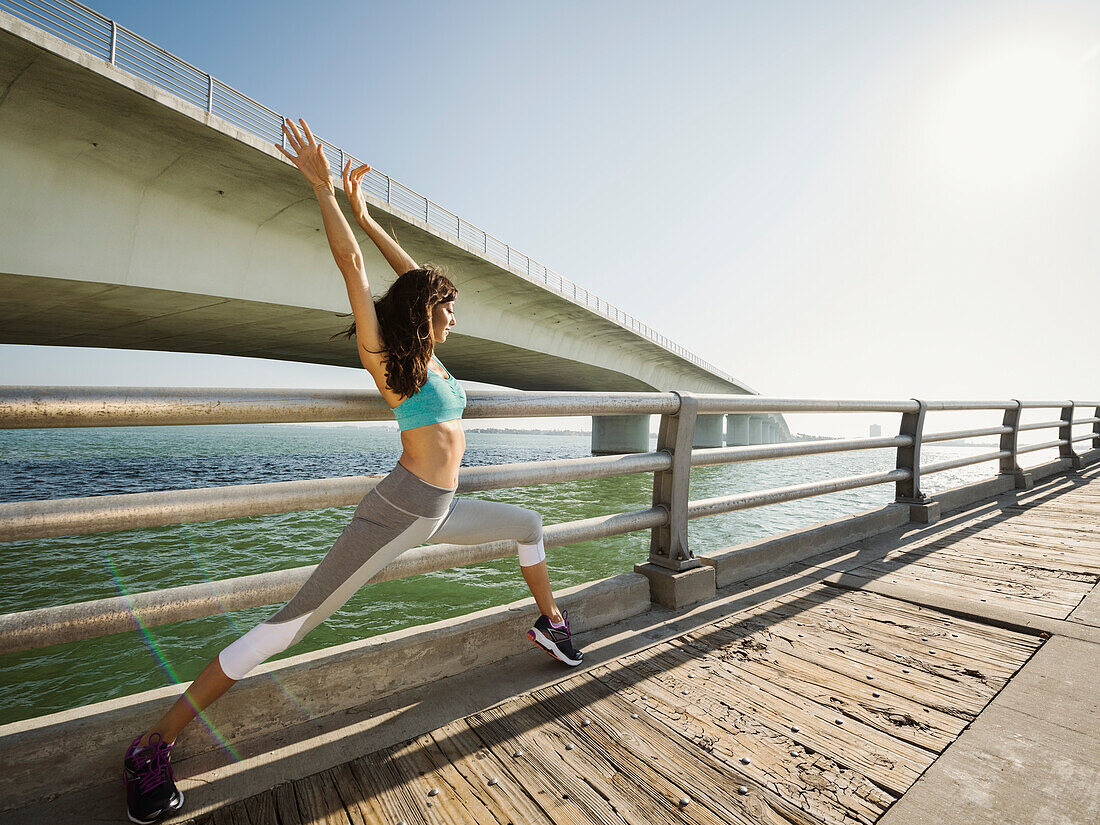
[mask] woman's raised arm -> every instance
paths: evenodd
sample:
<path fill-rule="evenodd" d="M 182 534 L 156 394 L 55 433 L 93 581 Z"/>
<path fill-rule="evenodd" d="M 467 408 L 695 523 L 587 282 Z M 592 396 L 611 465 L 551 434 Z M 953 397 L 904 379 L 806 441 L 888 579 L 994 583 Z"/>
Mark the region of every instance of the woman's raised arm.
<path fill-rule="evenodd" d="M 350 159 L 345 165 L 343 172 L 344 189 L 357 222 L 375 244 L 391 266 L 398 275 L 419 268 L 417 264 L 383 228 L 370 216 L 360 186 L 361 179 L 371 168 L 367 163 L 354 170 L 350 170 Z"/>
<path fill-rule="evenodd" d="M 292 121 L 286 118 L 283 128 L 287 143 L 298 154 L 293 154 L 280 146 L 276 146 L 302 173 L 311 184 L 319 204 L 328 241 L 334 258 L 344 278 L 356 324 L 356 337 L 361 359 L 368 370 L 381 364 L 379 352 L 383 349 L 377 316 L 365 268 L 362 252 L 335 198 L 335 191 L 328 160 L 304 120 L 300 120 L 304 138 Z"/>

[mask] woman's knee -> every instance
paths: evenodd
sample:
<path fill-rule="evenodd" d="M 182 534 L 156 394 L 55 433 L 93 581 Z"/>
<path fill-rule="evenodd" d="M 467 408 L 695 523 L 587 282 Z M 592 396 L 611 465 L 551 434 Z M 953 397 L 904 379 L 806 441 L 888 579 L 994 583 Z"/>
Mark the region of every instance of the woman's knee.
<path fill-rule="evenodd" d="M 516 541 L 521 544 L 535 544 L 541 542 L 543 535 L 543 526 L 541 514 L 537 511 L 521 508 L 523 515 L 520 530 L 526 532 L 522 535 L 517 535 Z"/>
<path fill-rule="evenodd" d="M 299 629 L 308 617 L 304 616 L 297 620 L 275 624 L 261 622 L 221 651 L 218 657 L 220 666 L 227 677 L 237 681 L 244 678 L 250 671 L 270 657 L 284 651 L 292 644 Z"/>

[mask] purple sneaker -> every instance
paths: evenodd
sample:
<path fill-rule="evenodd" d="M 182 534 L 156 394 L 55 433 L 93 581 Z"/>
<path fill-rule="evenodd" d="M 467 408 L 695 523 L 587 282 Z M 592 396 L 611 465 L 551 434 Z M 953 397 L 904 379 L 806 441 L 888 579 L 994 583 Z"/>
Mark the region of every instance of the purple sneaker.
<path fill-rule="evenodd" d="M 139 746 L 140 737 L 131 744 L 124 759 L 124 780 L 127 796 L 127 813 L 130 821 L 139 825 L 149 825 L 180 809 L 183 804 L 183 793 L 176 788 L 170 762 L 170 752 L 173 745 L 162 741 L 159 732 L 150 736 L 149 745 Z"/>
<path fill-rule="evenodd" d="M 583 654 L 574 648 L 571 641 L 571 633 L 568 622 L 568 611 L 562 611 L 563 621 L 560 626 L 555 626 L 547 616 L 541 614 L 534 626 L 526 633 L 529 640 L 553 657 L 570 666 L 576 666 L 581 664 Z"/>

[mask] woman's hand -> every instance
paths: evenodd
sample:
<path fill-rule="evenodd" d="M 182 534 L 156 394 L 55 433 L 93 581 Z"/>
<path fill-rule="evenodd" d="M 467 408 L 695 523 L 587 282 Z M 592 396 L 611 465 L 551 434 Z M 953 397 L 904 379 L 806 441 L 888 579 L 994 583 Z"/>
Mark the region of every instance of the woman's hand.
<path fill-rule="evenodd" d="M 330 192 L 334 189 L 331 178 L 331 168 L 321 146 L 315 139 L 304 119 L 298 119 L 306 136 L 304 140 L 294 123 L 288 117 L 283 124 L 283 132 L 287 142 L 297 154 L 292 154 L 281 146 L 275 145 L 302 173 L 314 188 L 327 188 Z"/>
<path fill-rule="evenodd" d="M 360 184 L 363 176 L 372 169 L 369 164 L 365 164 L 351 171 L 350 160 L 348 160 L 343 170 L 343 176 L 344 190 L 347 196 L 353 215 L 357 221 L 362 227 L 368 219 L 367 209 L 365 199 L 360 188 Z"/>

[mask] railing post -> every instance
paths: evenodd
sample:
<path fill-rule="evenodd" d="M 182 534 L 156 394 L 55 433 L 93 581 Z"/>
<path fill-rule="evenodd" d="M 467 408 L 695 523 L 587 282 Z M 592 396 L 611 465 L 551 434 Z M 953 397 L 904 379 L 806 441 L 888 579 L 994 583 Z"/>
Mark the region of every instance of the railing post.
<path fill-rule="evenodd" d="M 911 521 L 930 524 L 938 521 L 940 513 L 939 503 L 932 500 L 920 490 L 920 472 L 922 436 L 927 407 L 927 402 L 917 399 L 911 399 L 917 402 L 918 408 L 915 412 L 902 414 L 899 435 L 909 436 L 913 439 L 910 445 L 898 447 L 896 468 L 908 470 L 911 477 L 896 482 L 896 503 L 909 505 Z"/>
<path fill-rule="evenodd" d="M 206 110 L 208 113 L 212 113 L 213 99 L 213 79 L 211 75 L 207 74 L 208 87 L 207 106 Z"/>
<path fill-rule="evenodd" d="M 688 528 L 687 509 L 690 480 L 690 462 L 698 405 L 698 399 L 691 393 L 675 393 L 680 399 L 680 406 L 675 414 L 662 415 L 658 435 L 657 451 L 669 453 L 673 459 L 669 470 L 654 473 L 653 506 L 665 508 L 670 513 L 667 525 L 652 529 L 649 562 L 678 572 L 701 566 L 701 562 L 693 556 L 688 545 Z"/>
<path fill-rule="evenodd" d="M 111 30 L 110 47 L 109 62 L 112 66 L 116 65 L 117 43 L 117 23 L 112 20 L 111 23 Z"/>
<path fill-rule="evenodd" d="M 649 579 L 651 601 L 671 609 L 677 609 L 715 598 L 716 592 L 716 571 L 714 566 L 706 565 L 692 554 L 688 545 L 688 497 L 690 482 L 691 454 L 699 400 L 692 393 L 673 393 L 681 400 L 676 413 L 661 415 L 657 451 L 669 454 L 672 458 L 670 469 L 654 473 L 653 504 L 669 513 L 666 525 L 652 528 L 649 559 L 646 563 L 635 565 L 634 570 Z"/>
<path fill-rule="evenodd" d="M 1000 463 L 1000 474 L 1014 476 L 1015 489 L 1031 489 L 1033 482 L 1032 476 L 1021 469 L 1018 463 L 1018 439 L 1022 408 L 1021 401 L 1013 399 L 1015 406 L 1006 410 L 1003 420 L 1003 426 L 1008 426 L 1012 428 L 1012 432 L 1002 434 L 1000 441 L 1000 450 L 1011 452 L 1010 456 L 1002 457 Z"/>
<path fill-rule="evenodd" d="M 386 179 L 386 203 L 390 205 L 391 197 L 391 179 L 387 174 Z"/>
<path fill-rule="evenodd" d="M 1062 425 L 1058 430 L 1058 438 L 1066 443 L 1059 444 L 1059 459 L 1069 459 L 1071 468 L 1076 469 L 1081 469 L 1083 465 L 1081 457 L 1074 451 L 1072 429 L 1075 412 L 1075 403 L 1071 401 L 1068 407 L 1062 407 L 1061 419 Z"/>
<path fill-rule="evenodd" d="M 1094 418 L 1098 419 L 1093 424 L 1093 430 L 1094 436 L 1092 440 L 1092 449 L 1100 449 L 1100 406 L 1097 406 L 1094 411 Z"/>

